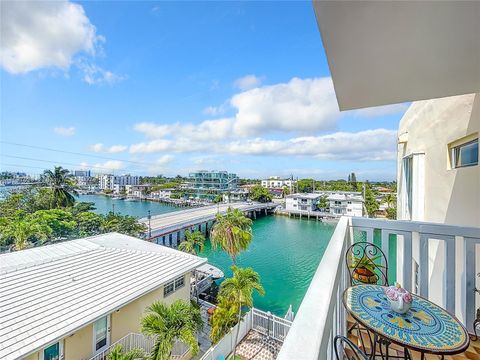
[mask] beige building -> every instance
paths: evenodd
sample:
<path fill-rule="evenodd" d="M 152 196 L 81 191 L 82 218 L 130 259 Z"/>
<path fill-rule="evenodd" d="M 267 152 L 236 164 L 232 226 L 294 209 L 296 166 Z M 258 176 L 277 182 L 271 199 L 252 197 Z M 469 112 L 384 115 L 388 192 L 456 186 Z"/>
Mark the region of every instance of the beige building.
<path fill-rule="evenodd" d="M 102 235 L 0 255 L 0 296 L 2 300 L 0 311 L 2 322 L 0 328 L 0 358 L 4 360 L 17 359 L 40 360 L 87 360 L 107 349 L 112 344 L 130 334 L 140 332 L 140 322 L 147 306 L 158 300 L 168 304 L 178 299 L 189 301 L 191 272 L 197 267 L 204 264 L 207 260 L 135 238 L 115 233 Z"/>
<path fill-rule="evenodd" d="M 401 120 L 399 128 L 398 159 L 397 163 L 398 185 L 398 219 L 423 221 L 468 226 L 480 226 L 480 167 L 478 163 L 478 145 L 480 129 L 480 94 L 477 93 L 416 102 L 412 104 Z"/>

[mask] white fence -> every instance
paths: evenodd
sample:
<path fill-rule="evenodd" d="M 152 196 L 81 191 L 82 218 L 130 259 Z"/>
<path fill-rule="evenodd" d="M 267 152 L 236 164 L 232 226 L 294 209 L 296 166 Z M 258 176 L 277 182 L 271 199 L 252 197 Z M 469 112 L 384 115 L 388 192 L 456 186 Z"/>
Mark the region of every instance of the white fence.
<path fill-rule="evenodd" d="M 375 219 L 342 217 L 339 222 L 314 276 L 287 337 L 276 359 L 281 360 L 298 359 L 296 360 L 335 359 L 332 346 L 334 336 L 338 334 L 345 335 L 346 317 L 341 298 L 344 290 L 347 286 L 347 272 L 344 255 L 347 247 L 353 243 L 354 239 L 377 243 L 385 254 L 390 254 L 390 235 L 395 235 L 396 247 L 396 255 L 395 259 L 397 280 L 408 289 L 421 295 L 440 305 L 456 316 L 471 332 L 476 305 L 474 292 L 476 277 L 479 268 L 480 246 L 480 228 L 463 227 L 421 222 L 380 220 Z"/>
<path fill-rule="evenodd" d="M 240 326 L 238 341 L 240 342 L 247 334 L 252 329 L 282 342 L 289 330 L 292 323 L 291 321 L 283 319 L 269 313 L 254 308 L 247 313 L 246 313 L 240 324 L 235 325 L 218 343 L 213 346 L 204 354 L 200 360 L 216 360 L 222 355 L 225 359 L 232 352 L 235 345 L 235 337 L 238 326 Z"/>
<path fill-rule="evenodd" d="M 144 355 L 148 355 L 152 351 L 155 342 L 154 338 L 145 336 L 146 335 L 135 333 L 130 333 L 112 344 L 106 349 L 89 359 L 92 360 L 105 360 L 110 353 L 117 345 L 121 345 L 123 351 L 127 352 L 135 349 L 143 351 Z M 181 342 L 177 341 L 174 345 L 172 352 L 171 359 L 180 359 L 184 357 L 187 353 L 189 351 L 189 347 L 185 344 Z"/>

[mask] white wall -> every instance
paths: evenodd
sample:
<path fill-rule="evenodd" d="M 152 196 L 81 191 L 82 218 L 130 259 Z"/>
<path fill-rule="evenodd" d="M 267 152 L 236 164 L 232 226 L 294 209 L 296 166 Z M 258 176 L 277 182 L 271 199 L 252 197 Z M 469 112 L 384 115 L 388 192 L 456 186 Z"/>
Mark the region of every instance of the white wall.
<path fill-rule="evenodd" d="M 418 188 L 424 187 L 423 204 L 416 204 L 418 214 L 411 219 L 456 225 L 473 226 L 480 226 L 480 165 L 454 169 L 450 168 L 448 145 L 453 142 L 469 135 L 476 134 L 477 138 L 480 130 L 480 94 L 465 95 L 417 102 L 413 103 L 400 122 L 399 131 L 399 138 L 407 141 L 398 145 L 397 174 L 399 187 L 398 192 L 398 219 L 406 219 L 404 177 L 402 165 L 404 157 L 413 154 L 423 154 L 423 164 L 414 165 L 414 175 L 423 169 L 425 179 L 414 179 Z M 412 199 L 418 202 L 423 196 L 418 194 Z"/>

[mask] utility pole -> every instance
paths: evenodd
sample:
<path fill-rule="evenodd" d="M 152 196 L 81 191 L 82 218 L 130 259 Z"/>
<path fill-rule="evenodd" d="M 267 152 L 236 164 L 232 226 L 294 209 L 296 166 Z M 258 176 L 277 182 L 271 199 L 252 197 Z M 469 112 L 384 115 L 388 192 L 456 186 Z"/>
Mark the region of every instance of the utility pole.
<path fill-rule="evenodd" d="M 112 203 L 112 212 L 114 216 L 115 214 L 115 205 L 116 204 Z"/>

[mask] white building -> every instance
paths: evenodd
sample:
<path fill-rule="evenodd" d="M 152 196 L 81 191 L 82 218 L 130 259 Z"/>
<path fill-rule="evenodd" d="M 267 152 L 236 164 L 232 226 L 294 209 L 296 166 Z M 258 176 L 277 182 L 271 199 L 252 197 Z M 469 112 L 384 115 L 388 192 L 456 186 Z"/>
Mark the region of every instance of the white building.
<path fill-rule="evenodd" d="M 321 194 L 311 193 L 297 193 L 295 194 L 287 195 L 286 198 L 285 210 L 290 211 L 305 211 L 309 212 L 317 210 L 317 205 L 321 197 Z"/>
<path fill-rule="evenodd" d="M 398 191 L 397 218 L 404 220 L 429 221 L 450 224 L 472 226 L 480 226 L 480 167 L 478 162 L 479 150 L 480 113 L 480 93 L 414 102 L 400 121 L 397 159 Z"/>
<path fill-rule="evenodd" d="M 151 192 L 150 196 L 153 198 L 160 199 L 169 199 L 171 196 L 172 192 L 176 191 L 175 190 L 174 188 L 170 188 L 166 189 L 161 189 Z"/>
<path fill-rule="evenodd" d="M 126 185 L 140 185 L 140 176 L 124 175 L 117 176 L 108 174 L 106 175 L 99 175 L 99 181 L 100 189 L 104 190 L 107 189 L 117 192 L 124 190 Z"/>
<path fill-rule="evenodd" d="M 329 203 L 329 212 L 334 215 L 339 216 L 345 215 L 350 216 L 355 216 L 359 217 L 363 216 L 363 207 L 364 201 L 363 197 L 361 193 L 355 192 L 325 192 L 320 194 L 326 197 Z"/>
<path fill-rule="evenodd" d="M 281 178 L 277 176 L 273 176 L 263 180 L 262 179 L 261 184 L 262 186 L 269 189 L 281 189 L 284 187 L 288 187 L 289 189 L 293 188 L 296 183 L 296 181 L 292 179 L 281 179 Z"/>

